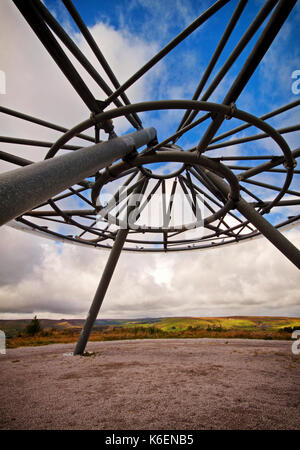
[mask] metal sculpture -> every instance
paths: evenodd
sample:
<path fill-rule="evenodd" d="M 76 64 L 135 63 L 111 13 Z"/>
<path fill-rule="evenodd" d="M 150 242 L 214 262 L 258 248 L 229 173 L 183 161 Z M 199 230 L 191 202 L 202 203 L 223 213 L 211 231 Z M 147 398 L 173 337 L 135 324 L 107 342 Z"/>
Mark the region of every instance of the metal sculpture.
<path fill-rule="evenodd" d="M 1 112 L 63 133 L 56 143 L 0 136 L 0 142 L 40 146 L 48 148 L 44 161 L 33 163 L 26 159 L 1 151 L 0 159 L 22 167 L 0 175 L 0 193 L 1 199 L 0 224 L 8 223 L 12 226 L 67 242 L 104 249 L 112 250 L 74 353 L 82 355 L 122 249 L 137 252 L 164 252 L 208 249 L 238 243 L 264 235 L 296 266 L 300 268 L 300 252 L 280 231 L 299 223 L 299 215 L 282 217 L 282 211 L 300 204 L 300 193 L 290 187 L 299 173 L 295 166 L 300 149 L 290 149 L 282 135 L 300 130 L 299 124 L 275 130 L 266 120 L 299 106 L 299 99 L 258 118 L 238 108 L 237 101 L 295 5 L 296 0 L 266 0 L 257 14 L 208 86 L 204 89 L 247 4 L 247 0 L 238 1 L 218 0 L 186 28 L 121 86 L 87 27 L 70 0 L 61 0 L 115 88 L 114 92 L 63 28 L 40 0 L 13 0 L 16 6 L 90 111 L 90 117 L 70 129 L 0 106 Z M 191 100 L 162 100 L 131 104 L 125 92 L 131 86 L 200 26 L 229 3 L 235 3 L 235 8 Z M 148 128 L 143 128 L 141 112 L 183 110 L 183 115 L 179 125 L 172 135 L 159 141 L 160 132 L 147 123 Z M 208 101 L 227 73 L 265 21 L 264 28 L 220 105 Z M 57 39 L 62 42 L 107 96 L 106 100 L 98 101 L 79 74 Z M 259 154 L 245 150 L 240 154 L 230 153 L 231 147 L 267 138 L 272 138 L 275 150 Z M 190 222 L 173 223 L 172 218 L 179 189 L 193 218 Z M 124 117 L 137 132 L 118 137 L 115 132 L 113 119 Z M 197 146 L 186 148 L 178 143 L 191 129 L 195 130 L 202 126 Z M 217 135 L 223 122 L 237 118 L 242 124 Z M 64 201 L 72 197 L 80 199 L 83 206 L 71 210 L 64 208 Z M 252 135 L 236 139 L 229 138 L 252 126 L 260 130 Z M 162 221 L 153 225 L 145 211 L 153 206 Z M 276 174 L 280 185 L 273 185 L 260 178 L 266 174 Z M 108 202 L 104 204 L 103 195 L 110 184 L 115 186 L 115 191 Z M 93 145 L 82 147 L 69 143 L 75 136 Z M 163 163 L 174 164 L 174 169 L 164 174 Z M 55 229 L 58 223 L 71 231 L 64 233 Z M 109 137 L 105 141 L 100 140 L 100 131 Z M 277 218 L 278 207 L 281 211 L 281 219 Z M 95 135 L 84 134 L 91 129 Z M 115 109 L 106 109 L 114 103 Z"/>

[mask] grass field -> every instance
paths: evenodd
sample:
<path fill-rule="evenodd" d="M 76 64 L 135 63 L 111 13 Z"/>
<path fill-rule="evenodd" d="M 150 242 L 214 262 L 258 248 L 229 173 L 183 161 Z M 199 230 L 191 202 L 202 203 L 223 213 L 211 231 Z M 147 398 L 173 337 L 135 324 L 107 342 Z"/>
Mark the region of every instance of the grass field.
<path fill-rule="evenodd" d="M 173 317 L 171 318 L 164 318 L 150 324 L 137 322 L 133 323 L 127 322 L 121 325 L 124 328 L 139 326 L 148 327 L 154 326 L 166 332 L 179 331 L 184 331 L 193 328 L 202 330 L 221 328 L 225 331 L 234 330 L 253 332 L 251 331 L 269 330 L 267 331 L 277 332 L 287 327 L 300 327 L 300 318 L 272 317 L 214 317 L 210 318 L 194 317 Z"/>
<path fill-rule="evenodd" d="M 192 317 L 173 317 L 157 319 L 116 320 L 106 321 L 105 325 L 98 319 L 90 338 L 91 341 L 99 341 L 136 339 L 208 338 L 233 338 L 290 340 L 293 329 L 300 329 L 300 318 L 274 317 L 220 317 L 216 318 Z M 33 336 L 27 335 L 24 331 L 27 321 L 22 322 L 22 328 L 8 336 L 7 343 L 7 348 L 13 348 L 23 346 L 29 346 L 76 342 L 84 320 L 75 320 L 47 321 L 43 319 L 41 323 L 43 330 Z M 17 328 L 14 320 L 13 326 L 7 320 L 5 324 L 0 322 L 0 327 L 8 333 Z"/>

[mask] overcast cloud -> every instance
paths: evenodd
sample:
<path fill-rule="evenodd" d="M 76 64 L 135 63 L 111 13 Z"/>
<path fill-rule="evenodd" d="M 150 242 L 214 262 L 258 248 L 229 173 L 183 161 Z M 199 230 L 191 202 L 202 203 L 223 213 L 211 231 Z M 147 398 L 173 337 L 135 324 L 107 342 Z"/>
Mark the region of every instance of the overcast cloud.
<path fill-rule="evenodd" d="M 224 315 L 283 315 L 300 316 L 299 295 L 299 271 L 269 243 L 264 239 L 258 239 L 250 242 L 236 245 L 227 248 L 204 251 L 195 251 L 173 254 L 142 254 L 122 253 L 102 308 L 101 317 L 153 317 L 173 315 L 213 316 Z M 4 261 L 1 270 L 0 309 L 2 317 L 37 313 L 41 316 L 50 317 L 84 317 L 89 307 L 108 256 L 108 252 L 66 244 L 61 246 L 49 240 L 27 234 L 5 226 L 2 230 L 0 249 Z M 300 244 L 296 232 L 291 230 L 286 234 L 296 246 Z"/>

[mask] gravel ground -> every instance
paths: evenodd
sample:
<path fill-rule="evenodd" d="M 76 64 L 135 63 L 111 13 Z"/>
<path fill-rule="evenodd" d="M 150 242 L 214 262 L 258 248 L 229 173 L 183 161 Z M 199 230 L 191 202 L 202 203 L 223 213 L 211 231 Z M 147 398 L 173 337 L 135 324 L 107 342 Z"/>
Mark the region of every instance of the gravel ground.
<path fill-rule="evenodd" d="M 88 351 L 96 353 L 90 357 L 70 356 L 75 344 L 56 344 L 43 347 L 27 347 L 7 350 L 7 355 L 0 355 L 0 429 L 67 429 L 148 430 L 257 429 L 300 429 L 300 356 L 292 355 L 291 342 L 281 341 L 206 339 L 169 340 L 149 340 L 102 342 L 92 342 L 88 344 Z"/>

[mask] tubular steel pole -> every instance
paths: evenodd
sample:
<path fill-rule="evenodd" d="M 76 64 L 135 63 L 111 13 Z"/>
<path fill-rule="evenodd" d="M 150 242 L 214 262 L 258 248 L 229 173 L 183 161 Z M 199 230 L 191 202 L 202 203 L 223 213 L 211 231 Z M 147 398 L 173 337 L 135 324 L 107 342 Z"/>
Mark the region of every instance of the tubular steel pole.
<path fill-rule="evenodd" d="M 259 231 L 299 269 L 300 269 L 300 251 L 281 233 L 249 204 L 244 199 L 240 198 L 236 205 L 236 209 L 257 228 L 258 232 Z M 205 169 L 207 175 L 221 192 L 224 196 L 230 194 L 230 190 L 227 184 L 217 175 Z"/>
<path fill-rule="evenodd" d="M 296 0 L 292 0 L 288 1 L 284 0 L 280 0 L 275 10 L 258 40 L 228 92 L 224 99 L 223 104 L 227 105 L 234 104 L 237 100 L 266 53 L 295 5 Z M 209 144 L 212 140 L 224 121 L 224 117 L 220 115 L 213 120 L 203 136 L 197 147 L 197 152 L 200 154 L 204 152 Z M 269 4 L 273 2 L 266 2 L 265 7 Z"/>
<path fill-rule="evenodd" d="M 85 147 L 67 154 L 35 163 L 5 173 L 0 175 L 0 226 L 28 211 L 44 202 L 48 201 L 50 198 L 87 177 L 92 175 L 97 171 L 109 165 L 120 158 L 124 157 L 135 149 L 147 144 L 156 138 L 156 130 L 152 127 L 144 129 L 91 146 Z"/>
<path fill-rule="evenodd" d="M 114 244 L 112 248 L 99 284 L 87 317 L 85 323 L 83 327 L 74 351 L 73 355 L 79 355 L 83 354 L 88 340 L 93 326 L 98 314 L 111 279 L 127 236 L 129 229 L 120 229 L 117 234 Z"/>
<path fill-rule="evenodd" d="M 247 219 L 275 246 L 300 270 L 300 251 L 281 233 L 275 228 L 261 215 L 250 205 L 243 199 L 240 199 L 237 205 L 237 208 L 244 216 Z"/>
<path fill-rule="evenodd" d="M 83 327 L 74 351 L 73 355 L 79 355 L 83 354 L 93 326 L 103 302 L 105 295 L 113 274 L 129 231 L 129 229 L 121 228 L 118 232 L 103 273 L 91 306 L 87 318 Z M 134 195 L 133 195 L 129 201 L 127 209 L 127 219 L 129 220 L 130 215 L 139 204 L 136 200 Z M 143 187 L 143 183 L 140 183 L 136 188 L 133 194 L 139 195 Z M 139 181 L 144 177 L 140 174 Z"/>

